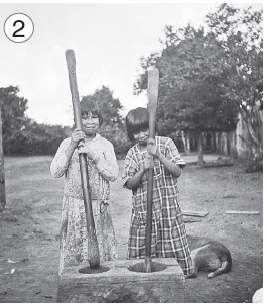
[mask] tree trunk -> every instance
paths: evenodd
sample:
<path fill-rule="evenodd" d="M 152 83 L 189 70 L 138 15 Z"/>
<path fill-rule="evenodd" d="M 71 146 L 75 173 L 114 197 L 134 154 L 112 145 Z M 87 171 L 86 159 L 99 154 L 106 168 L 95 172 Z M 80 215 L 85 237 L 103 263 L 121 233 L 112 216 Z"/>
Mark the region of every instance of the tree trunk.
<path fill-rule="evenodd" d="M 6 203 L 5 184 L 5 180 L 4 163 L 4 158 L 2 140 L 2 124 L 1 109 L 1 105 L 0 108 L 0 211 L 2 211 L 5 207 Z"/>
<path fill-rule="evenodd" d="M 248 112 L 241 109 L 241 115 L 247 126 L 250 136 L 251 140 L 250 147 L 251 145 L 251 150 L 254 158 L 256 158 L 262 155 L 263 153 L 263 143 L 262 139 L 263 133 L 263 122 L 262 113 L 260 110 Z"/>
<path fill-rule="evenodd" d="M 187 155 L 189 153 L 187 144 L 186 133 L 183 131 L 181 131 L 181 138 L 183 143 L 184 151 Z"/>
<path fill-rule="evenodd" d="M 212 131 L 208 133 L 209 137 L 209 148 L 211 152 L 215 152 L 216 148 L 215 150 L 216 147 L 215 138 L 215 133 L 216 132 Z"/>
<path fill-rule="evenodd" d="M 203 141 L 202 136 L 202 132 L 199 132 L 198 135 L 198 165 L 203 165 L 203 147 L 202 143 Z"/>
<path fill-rule="evenodd" d="M 217 153 L 221 153 L 220 150 L 220 145 L 219 136 L 219 132 L 215 132 L 215 140 L 216 148 L 215 152 Z"/>
<path fill-rule="evenodd" d="M 185 131 L 184 137 L 185 135 L 186 150 L 187 153 L 190 153 L 191 150 L 190 145 L 190 132 L 189 131 Z"/>
<path fill-rule="evenodd" d="M 192 141 L 191 149 L 192 148 L 194 150 L 196 150 L 196 137 L 195 133 L 193 133 L 191 141 Z"/>
<path fill-rule="evenodd" d="M 208 133 L 204 132 L 202 134 L 202 147 L 204 151 L 207 149 L 207 134 Z"/>

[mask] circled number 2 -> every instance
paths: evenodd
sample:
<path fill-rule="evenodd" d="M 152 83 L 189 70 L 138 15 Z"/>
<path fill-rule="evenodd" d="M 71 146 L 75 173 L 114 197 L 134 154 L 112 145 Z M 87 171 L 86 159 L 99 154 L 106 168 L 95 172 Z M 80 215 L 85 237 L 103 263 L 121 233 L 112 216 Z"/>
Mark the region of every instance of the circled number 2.
<path fill-rule="evenodd" d="M 17 23 L 21 23 L 21 27 L 14 32 L 12 36 L 13 37 L 25 37 L 25 35 L 23 34 L 17 34 L 19 31 L 20 33 L 21 29 L 22 31 L 25 26 L 24 22 L 21 20 L 16 20 L 13 24 L 13 26 L 16 26 Z"/>
<path fill-rule="evenodd" d="M 25 42 L 30 39 L 34 31 L 34 26 L 33 22 L 30 17 L 23 13 L 16 13 L 11 15 L 5 20 L 4 27 L 5 34 L 10 41 L 17 43 L 21 43 Z"/>

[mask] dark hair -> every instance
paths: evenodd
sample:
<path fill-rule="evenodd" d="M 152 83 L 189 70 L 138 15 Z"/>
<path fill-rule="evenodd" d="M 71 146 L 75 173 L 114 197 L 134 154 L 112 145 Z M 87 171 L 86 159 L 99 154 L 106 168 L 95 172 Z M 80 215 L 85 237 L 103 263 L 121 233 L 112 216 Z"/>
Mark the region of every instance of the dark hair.
<path fill-rule="evenodd" d="M 92 115 L 94 115 L 99 117 L 99 125 L 101 125 L 103 121 L 103 118 L 100 110 L 99 109 L 97 102 L 90 100 L 89 96 L 84 96 L 81 101 L 80 103 L 81 111 L 81 116 L 89 114 L 91 111 Z"/>
<path fill-rule="evenodd" d="M 127 134 L 129 138 L 132 142 L 136 142 L 135 141 L 133 134 L 141 131 L 146 130 L 149 128 L 149 114 L 147 109 L 142 107 L 137 107 L 137 108 L 130 111 L 128 113 L 126 117 L 126 124 Z"/>

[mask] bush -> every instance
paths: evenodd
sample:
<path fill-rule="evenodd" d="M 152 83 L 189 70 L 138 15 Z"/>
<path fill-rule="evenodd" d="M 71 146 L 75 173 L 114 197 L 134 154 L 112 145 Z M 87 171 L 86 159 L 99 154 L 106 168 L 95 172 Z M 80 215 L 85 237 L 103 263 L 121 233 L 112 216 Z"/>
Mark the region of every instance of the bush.
<path fill-rule="evenodd" d="M 249 164 L 247 169 L 246 170 L 247 173 L 258 172 L 263 172 L 263 156 L 261 155 L 256 157 L 255 157 L 249 161 Z"/>
<path fill-rule="evenodd" d="M 123 125 L 115 124 L 111 127 L 110 125 L 105 125 L 101 126 L 100 133 L 100 134 L 107 139 L 113 144 L 116 155 L 125 155 L 128 151 L 129 149 L 132 145 L 128 138 Z"/>

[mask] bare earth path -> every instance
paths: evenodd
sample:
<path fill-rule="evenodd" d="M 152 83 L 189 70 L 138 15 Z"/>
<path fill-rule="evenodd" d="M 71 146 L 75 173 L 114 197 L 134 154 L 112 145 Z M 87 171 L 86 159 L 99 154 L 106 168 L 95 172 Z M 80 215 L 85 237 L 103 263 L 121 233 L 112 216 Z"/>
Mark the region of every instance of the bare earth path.
<path fill-rule="evenodd" d="M 180 203 L 182 210 L 210 211 L 206 217 L 195 217 L 196 222 L 186 222 L 187 233 L 216 239 L 224 243 L 230 249 L 233 259 L 233 266 L 231 272 L 209 280 L 206 273 L 200 272 L 197 278 L 186 280 L 186 302 L 199 303 L 207 302 L 212 303 L 239 303 L 250 302 L 255 291 L 263 286 L 263 173 L 245 173 L 243 164 L 236 162 L 234 167 L 200 168 L 189 164 L 180 179 Z M 6 192 L 7 202 L 5 210 L 0 213 L 0 302 L 4 303 L 19 302 L 52 303 L 56 302 L 57 277 L 59 257 L 59 237 L 62 199 L 63 191 L 63 179 L 54 179 L 50 176 L 49 167 L 52 157 L 48 156 L 40 157 L 9 157 L 5 159 Z M 131 207 L 131 192 L 121 187 L 121 180 L 123 161 L 119 160 L 120 176 L 116 182 L 112 184 L 111 190 L 112 198 L 111 209 L 119 247 L 119 255 L 122 260 L 126 256 Z M 229 210 L 254 210 L 259 211 L 260 215 L 249 215 L 225 214 Z M 190 161 L 197 157 L 185 156 L 185 160 Z"/>

